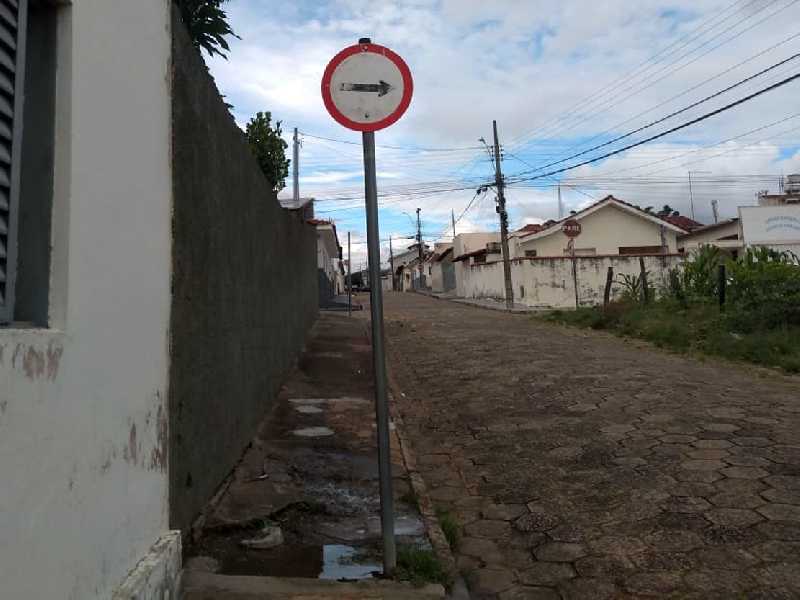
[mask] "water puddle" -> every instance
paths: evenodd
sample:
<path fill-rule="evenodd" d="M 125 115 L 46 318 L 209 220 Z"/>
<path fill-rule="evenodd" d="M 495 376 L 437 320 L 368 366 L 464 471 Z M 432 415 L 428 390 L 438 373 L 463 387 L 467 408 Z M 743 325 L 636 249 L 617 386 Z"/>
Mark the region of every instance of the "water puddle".
<path fill-rule="evenodd" d="M 364 579 L 372 577 L 375 572 L 382 573 L 382 566 L 375 562 L 370 561 L 368 557 L 359 554 L 356 548 L 345 545 L 334 544 L 323 546 L 323 567 L 318 579 L 332 580 L 349 579 Z"/>
<path fill-rule="evenodd" d="M 334 431 L 327 427 L 323 427 L 319 426 L 317 427 L 310 427 L 298 429 L 293 431 L 292 433 L 297 436 L 304 437 L 309 437 L 313 438 L 320 437 L 324 437 L 334 435 Z"/>

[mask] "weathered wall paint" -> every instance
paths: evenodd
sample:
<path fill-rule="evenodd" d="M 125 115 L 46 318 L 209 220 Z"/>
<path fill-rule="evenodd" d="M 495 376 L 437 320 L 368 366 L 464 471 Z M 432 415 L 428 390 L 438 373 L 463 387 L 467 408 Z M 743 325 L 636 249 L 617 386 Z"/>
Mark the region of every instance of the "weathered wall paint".
<path fill-rule="evenodd" d="M 576 257 L 574 273 L 572 258 L 515 259 L 510 263 L 516 303 L 534 307 L 551 308 L 576 308 L 576 279 L 578 291 L 577 300 L 580 306 L 590 306 L 602 303 L 608 267 L 613 267 L 615 278 L 611 293 L 612 299 L 619 297 L 623 290 L 618 280 L 620 274 L 640 274 L 639 256 L 605 256 L 601 257 Z M 459 289 L 465 289 L 464 298 L 504 298 L 504 283 L 502 262 L 462 267 Z M 675 255 L 660 256 L 644 256 L 645 267 L 649 274 L 649 283 L 656 288 L 664 286 L 668 279 L 669 270 L 681 264 L 683 257 Z"/>
<path fill-rule="evenodd" d="M 170 296 L 170 212 L 171 208 L 169 66 L 169 1 L 109 2 L 105 0 L 76 0 L 58 7 L 56 133 L 49 329 L 0 329 L 0 471 L 4 479 L 0 492 L 0 590 L 2 598 L 108 598 L 167 528 L 167 379 Z"/>
<path fill-rule="evenodd" d="M 274 398 L 284 375 L 301 348 L 318 311 L 316 229 L 303 221 L 301 213 L 281 208 L 254 159 L 241 130 L 236 125 L 200 58 L 181 26 L 174 27 L 173 124 L 174 208 L 172 223 L 174 235 L 173 257 L 172 354 L 170 374 L 170 520 L 175 527 L 186 530 L 240 457 Z"/>

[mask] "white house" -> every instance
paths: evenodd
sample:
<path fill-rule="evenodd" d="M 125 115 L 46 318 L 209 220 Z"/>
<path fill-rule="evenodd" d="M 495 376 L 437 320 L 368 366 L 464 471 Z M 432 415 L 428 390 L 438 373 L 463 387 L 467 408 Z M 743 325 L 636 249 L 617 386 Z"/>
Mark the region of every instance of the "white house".
<path fill-rule="evenodd" d="M 335 224 L 331 221 L 316 219 L 312 219 L 307 222 L 316 226 L 318 239 L 317 248 L 320 294 L 320 301 L 324 304 L 334 296 L 343 293 L 344 279 L 341 265 L 342 251 L 339 242 Z"/>
<path fill-rule="evenodd" d="M 691 252 L 704 245 L 712 245 L 718 247 L 735 258 L 744 247 L 744 243 L 741 237 L 741 230 L 739 218 L 726 219 L 716 223 L 700 227 L 678 237 L 678 251 L 683 252 Z"/>
<path fill-rule="evenodd" d="M 684 229 L 656 215 L 619 200 L 613 196 L 609 196 L 568 217 L 581 225 L 581 232 L 574 240 L 574 254 L 580 256 L 625 255 L 669 254 L 677 252 L 677 236 L 687 233 Z M 562 230 L 563 219 L 540 230 L 512 237 L 514 247 L 509 249 L 511 257 L 555 257 L 572 254 L 569 245 L 570 239 Z"/>

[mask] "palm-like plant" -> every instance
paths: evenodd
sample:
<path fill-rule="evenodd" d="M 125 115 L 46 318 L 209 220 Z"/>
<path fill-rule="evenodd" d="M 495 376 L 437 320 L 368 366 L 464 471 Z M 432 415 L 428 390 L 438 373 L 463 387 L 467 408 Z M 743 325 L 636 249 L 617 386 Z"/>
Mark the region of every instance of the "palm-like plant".
<path fill-rule="evenodd" d="M 179 0 L 179 5 L 183 21 L 186 25 L 193 43 L 198 49 L 203 48 L 210 56 L 217 55 L 227 59 L 226 53 L 230 50 L 226 37 L 231 36 L 238 38 L 231 28 L 227 20 L 227 15 L 221 6 L 228 0 Z"/>

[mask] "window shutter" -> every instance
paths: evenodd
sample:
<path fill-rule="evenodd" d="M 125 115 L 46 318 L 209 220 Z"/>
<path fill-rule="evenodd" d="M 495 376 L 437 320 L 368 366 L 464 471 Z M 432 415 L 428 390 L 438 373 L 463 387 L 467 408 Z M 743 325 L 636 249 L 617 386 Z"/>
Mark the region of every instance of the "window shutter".
<path fill-rule="evenodd" d="M 17 237 L 19 210 L 20 162 L 22 127 L 22 114 L 24 95 L 26 26 L 27 22 L 27 0 L 0 0 L 0 322 L 6 323 L 13 320 L 14 299 L 14 289 L 16 277 Z"/>

